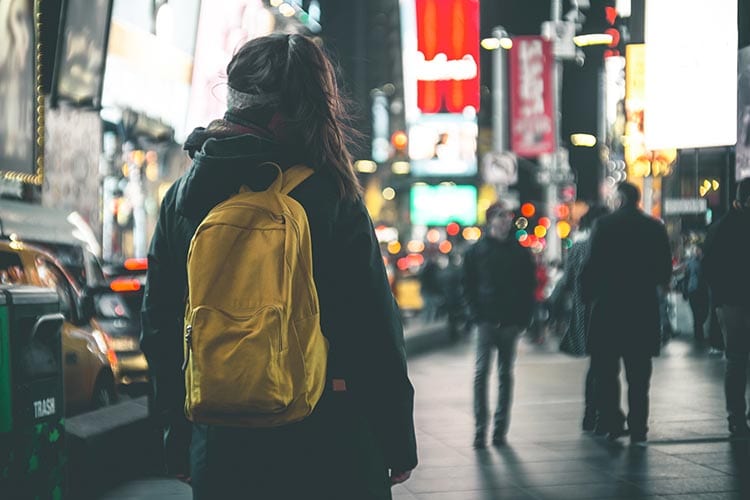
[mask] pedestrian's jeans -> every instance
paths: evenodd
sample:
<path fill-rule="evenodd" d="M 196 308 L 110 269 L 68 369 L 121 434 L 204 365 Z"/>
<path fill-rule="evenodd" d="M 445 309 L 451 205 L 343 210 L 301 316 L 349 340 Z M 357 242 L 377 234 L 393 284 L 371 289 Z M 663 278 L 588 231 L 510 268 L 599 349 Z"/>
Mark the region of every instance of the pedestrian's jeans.
<path fill-rule="evenodd" d="M 650 354 L 599 350 L 591 354 L 591 361 L 595 376 L 596 400 L 600 414 L 599 424 L 602 430 L 612 433 L 620 432 L 624 427 L 625 417 L 620 407 L 620 358 L 624 361 L 628 391 L 628 411 L 627 422 L 631 435 L 631 439 L 640 440 L 645 439 L 648 431 L 649 396 L 650 380 L 652 372 L 652 363 Z"/>
<path fill-rule="evenodd" d="M 724 336 L 726 357 L 725 388 L 726 404 L 729 421 L 735 423 L 744 421 L 746 413 L 746 401 L 745 397 L 747 377 L 748 361 L 750 354 L 750 311 L 747 307 L 723 305 L 716 309 Z"/>
<path fill-rule="evenodd" d="M 517 326 L 500 326 L 491 323 L 481 322 L 478 326 L 477 349 L 474 384 L 474 408 L 476 427 L 476 437 L 482 439 L 486 438 L 488 414 L 488 380 L 491 369 L 493 349 L 498 349 L 498 376 L 499 382 L 497 406 L 494 417 L 494 438 L 503 438 L 508 430 L 513 384 L 513 365 L 515 357 L 517 341 L 521 328 Z"/>

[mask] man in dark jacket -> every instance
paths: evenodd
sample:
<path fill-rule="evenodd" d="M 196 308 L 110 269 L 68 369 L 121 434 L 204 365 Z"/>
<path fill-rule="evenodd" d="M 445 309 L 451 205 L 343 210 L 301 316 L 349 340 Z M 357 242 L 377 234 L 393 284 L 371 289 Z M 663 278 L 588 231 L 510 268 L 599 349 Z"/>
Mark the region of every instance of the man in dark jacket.
<path fill-rule="evenodd" d="M 627 433 L 620 408 L 620 391 L 619 380 L 620 358 L 624 361 L 628 384 L 628 422 L 631 444 L 644 445 L 646 441 L 648 413 L 648 396 L 652 367 L 651 358 L 660 351 L 660 326 L 658 286 L 667 286 L 671 275 L 671 251 L 666 231 L 662 223 L 642 213 L 638 208 L 640 194 L 637 187 L 629 183 L 623 183 L 618 186 L 619 209 L 597 221 L 592 232 L 589 258 L 583 269 L 581 281 L 583 297 L 591 306 L 589 341 L 592 365 L 596 377 L 601 427 L 613 440 Z"/>
<path fill-rule="evenodd" d="M 464 288 L 471 317 L 478 326 L 477 351 L 474 385 L 474 409 L 476 425 L 474 448 L 485 448 L 488 415 L 487 394 L 492 349 L 498 350 L 499 394 L 494 420 L 493 444 L 500 446 L 504 444 L 509 425 L 509 417 L 512 394 L 512 377 L 516 346 L 519 334 L 530 322 L 534 303 L 535 267 L 529 251 L 518 244 L 511 236 L 513 214 L 498 202 L 487 209 L 487 231 L 484 237 L 466 252 L 464 264 Z"/>
<path fill-rule="evenodd" d="M 747 376 L 748 360 L 750 356 L 750 177 L 741 181 L 738 186 L 736 199 L 732 210 L 719 220 L 710 230 L 704 246 L 703 269 L 710 288 L 724 334 L 726 354 L 725 393 L 730 433 L 735 436 L 750 436 L 750 430 L 745 419 L 746 415 L 746 401 L 745 397 Z"/>

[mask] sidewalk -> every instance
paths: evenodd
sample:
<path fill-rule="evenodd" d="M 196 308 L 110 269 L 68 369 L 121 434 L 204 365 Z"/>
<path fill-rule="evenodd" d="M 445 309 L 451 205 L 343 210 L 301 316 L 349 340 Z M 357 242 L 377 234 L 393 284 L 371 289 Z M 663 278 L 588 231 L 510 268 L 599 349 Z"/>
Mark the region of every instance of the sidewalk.
<path fill-rule="evenodd" d="M 473 347 L 468 338 L 421 355 L 409 355 L 410 374 L 416 390 L 416 419 L 420 464 L 409 481 L 394 488 L 395 500 L 554 499 L 731 499 L 750 498 L 750 453 L 747 440 L 730 442 L 727 438 L 723 391 L 723 360 L 684 340 L 674 340 L 655 361 L 652 382 L 649 445 L 646 449 L 628 447 L 627 441 L 612 443 L 580 432 L 583 382 L 587 361 L 563 356 L 549 343 L 539 346 L 521 342 L 516 370 L 515 398 L 508 447 L 475 451 L 472 447 L 473 430 L 472 403 Z M 144 499 L 189 499 L 190 487 L 172 479 L 141 479 L 118 486 L 100 498 L 107 500 Z"/>

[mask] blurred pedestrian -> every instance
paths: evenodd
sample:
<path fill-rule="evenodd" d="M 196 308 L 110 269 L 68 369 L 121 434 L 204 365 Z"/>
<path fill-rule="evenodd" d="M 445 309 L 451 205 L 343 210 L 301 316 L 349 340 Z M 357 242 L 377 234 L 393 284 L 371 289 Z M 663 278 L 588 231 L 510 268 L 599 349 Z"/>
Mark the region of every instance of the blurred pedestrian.
<path fill-rule="evenodd" d="M 454 250 L 447 256 L 449 257 L 448 266 L 443 271 L 442 278 L 442 286 L 444 293 L 445 307 L 448 318 L 449 334 L 449 338 L 453 341 L 457 340 L 468 331 L 465 297 L 463 292 L 462 277 L 462 254 L 458 251 Z"/>
<path fill-rule="evenodd" d="M 298 35 L 275 34 L 250 40 L 237 51 L 228 66 L 228 110 L 223 118 L 193 132 L 185 144 L 194 164 L 166 193 L 150 249 L 142 344 L 157 382 L 156 398 L 165 398 L 160 408 L 174 420 L 180 413 L 185 392 L 180 367 L 183 361 L 182 326 L 186 292 L 186 262 L 190 241 L 197 226 L 212 207 L 246 187 L 263 190 L 268 184 L 266 164 L 273 161 L 283 170 L 300 163 L 311 167 L 314 173 L 288 194 L 305 210 L 311 235 L 314 284 L 319 298 L 321 326 L 329 345 L 326 388 L 311 415 L 296 423 L 272 428 L 248 428 L 198 424 L 192 426 L 191 469 L 194 499 L 263 498 L 391 499 L 390 485 L 406 480 L 417 463 L 413 416 L 413 389 L 407 375 L 402 327 L 399 313 L 390 290 L 372 223 L 366 210 L 347 146 L 347 129 L 341 121 L 346 116 L 332 65 L 313 39 Z M 228 272 L 243 273 L 241 267 Z"/>
<path fill-rule="evenodd" d="M 419 273 L 420 291 L 423 303 L 422 315 L 425 322 L 431 322 L 436 320 L 438 316 L 440 308 L 444 302 L 443 286 L 441 276 L 441 269 L 435 256 L 428 256 L 425 261 L 423 266 Z"/>
<path fill-rule="evenodd" d="M 734 436 L 749 437 L 750 433 L 746 419 L 746 392 L 748 361 L 750 354 L 750 258 L 750 178 L 746 178 L 738 184 L 736 197 L 732 209 L 710 228 L 705 244 L 703 262 L 704 272 L 710 288 L 724 336 L 726 359 L 725 386 L 726 405 L 728 416 L 729 432 Z"/>
<path fill-rule="evenodd" d="M 499 386 L 492 441 L 494 445 L 501 446 L 505 444 L 509 425 L 513 383 L 513 367 L 518 336 L 530 323 L 534 305 L 535 269 L 532 257 L 528 249 L 521 247 L 511 235 L 513 213 L 499 202 L 488 207 L 486 214 L 487 226 L 484 236 L 465 253 L 463 284 L 470 316 L 478 328 L 474 384 L 475 448 L 485 448 L 488 429 L 488 382 L 493 351 L 497 350 Z"/>
<path fill-rule="evenodd" d="M 701 263 L 702 255 L 702 249 L 700 245 L 696 245 L 691 248 L 689 256 L 685 264 L 685 274 L 683 280 L 683 295 L 688 301 L 692 313 L 694 340 L 701 343 L 705 340 L 704 325 L 708 317 L 709 307 L 709 296 L 708 289 L 703 275 Z"/>
<path fill-rule="evenodd" d="M 719 322 L 715 300 L 709 286 L 709 302 L 708 325 L 709 351 L 709 355 L 719 356 L 724 354 L 724 343 L 723 334 Z"/>
<path fill-rule="evenodd" d="M 588 343 L 588 325 L 590 313 L 590 305 L 584 301 L 581 289 L 581 276 L 583 268 L 589 253 L 591 231 L 596 220 L 610 212 L 606 207 L 593 205 L 581 219 L 579 228 L 573 238 L 573 244 L 568 253 L 564 275 L 562 279 L 562 289 L 567 291 L 571 298 L 571 308 L 570 319 L 560 344 L 560 350 L 575 356 L 590 355 Z M 598 406 L 596 402 L 595 379 L 593 367 L 590 362 L 585 381 L 585 404 L 582 431 L 594 431 L 598 422 Z"/>
<path fill-rule="evenodd" d="M 622 183 L 617 188 L 619 209 L 599 219 L 592 232 L 589 257 L 584 265 L 581 281 L 583 298 L 591 304 L 588 345 L 594 370 L 601 425 L 613 440 L 630 432 L 631 445 L 645 445 L 648 431 L 649 389 L 652 367 L 652 356 L 657 355 L 661 344 L 660 318 L 658 288 L 668 286 L 672 270 L 670 244 L 663 224 L 639 210 L 640 192 L 634 184 Z M 626 429 L 620 405 L 620 385 L 619 381 L 620 359 L 624 361 L 628 387 L 628 429 Z"/>

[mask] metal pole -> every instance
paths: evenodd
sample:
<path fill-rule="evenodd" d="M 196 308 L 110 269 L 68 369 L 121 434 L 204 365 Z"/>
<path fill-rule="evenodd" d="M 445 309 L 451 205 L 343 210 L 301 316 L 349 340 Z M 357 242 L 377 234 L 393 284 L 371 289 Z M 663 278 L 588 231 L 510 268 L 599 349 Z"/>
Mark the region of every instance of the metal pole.
<path fill-rule="evenodd" d="M 503 152 L 508 150 L 506 125 L 507 121 L 506 98 L 506 89 L 507 81 L 505 73 L 505 49 L 499 47 L 493 51 L 492 71 L 493 81 L 493 118 L 492 122 L 493 130 L 493 148 L 494 152 Z M 500 25 L 493 29 L 492 36 L 499 40 L 508 36 L 507 32 Z"/>
<path fill-rule="evenodd" d="M 561 113 L 560 106 L 561 76 L 562 66 L 559 60 L 555 56 L 552 77 L 552 90 L 553 100 L 555 149 L 551 157 L 549 182 L 546 188 L 545 197 L 547 215 L 551 222 L 550 230 L 546 238 L 547 243 L 546 252 L 547 261 L 550 262 L 561 259 L 561 242 L 557 232 L 557 219 L 556 210 L 558 203 L 558 182 L 563 167 L 560 163 L 558 152 L 560 148 L 560 119 Z M 551 0 L 551 19 L 553 23 L 560 22 L 562 13 L 562 0 Z"/>

